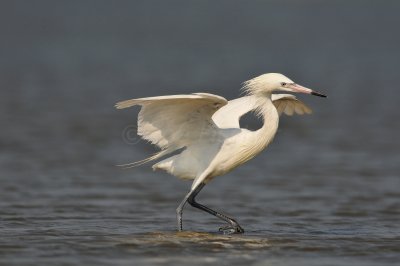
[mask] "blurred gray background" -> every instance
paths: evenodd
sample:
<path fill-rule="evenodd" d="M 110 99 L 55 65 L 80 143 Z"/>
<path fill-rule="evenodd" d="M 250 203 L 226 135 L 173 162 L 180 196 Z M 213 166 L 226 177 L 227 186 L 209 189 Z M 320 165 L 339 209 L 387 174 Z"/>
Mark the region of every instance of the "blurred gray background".
<path fill-rule="evenodd" d="M 155 149 L 130 134 L 127 141 L 127 127 L 135 125 L 137 109 L 117 111 L 112 106 L 119 100 L 148 96 L 200 92 L 214 93 L 230 99 L 239 96 L 242 82 L 263 73 L 280 71 L 298 83 L 329 95 L 327 99 L 299 95 L 315 112 L 312 116 L 283 117 L 274 143 L 257 158 L 227 176 L 218 178 L 200 195 L 204 202 L 238 216 L 247 231 L 262 238 L 283 237 L 276 232 L 284 232 L 286 238 L 307 246 L 297 235 L 303 234 L 317 238 L 316 245 L 326 246 L 325 240 L 335 234 L 348 236 L 353 242 L 350 246 L 336 244 L 333 253 L 315 253 L 319 256 L 340 260 L 351 248 L 360 247 L 372 237 L 399 241 L 399 220 L 400 127 L 398 118 L 400 43 L 398 31 L 400 5 L 398 1 L 319 1 L 315 0 L 251 1 L 2 1 L 0 5 L 0 168 L 0 233 L 3 237 L 0 251 L 7 263 L 52 260 L 52 254 L 74 254 L 73 259 L 85 258 L 89 261 L 103 262 L 101 256 L 95 258 L 79 245 L 81 236 L 103 237 L 112 234 L 128 235 L 156 231 L 175 231 L 175 207 L 191 185 L 162 173 L 153 173 L 149 166 L 131 170 L 121 170 L 114 165 L 146 158 Z M 187 208 L 187 229 L 213 232 L 218 226 L 216 219 Z M 398 260 L 398 246 L 380 243 L 362 250 L 368 261 L 378 258 L 379 247 L 384 246 L 382 263 Z M 136 253 L 107 244 L 107 256 L 127 258 L 132 254 L 149 264 L 146 248 Z M 270 259 L 272 254 L 263 251 L 251 257 L 250 262 Z M 304 256 L 301 251 L 294 249 L 287 256 Z M 42 243 L 41 239 L 57 246 L 57 252 Z M 189 250 L 184 256 L 205 255 Z M 25 254 L 26 261 L 19 258 L 15 254 Z M 279 257 L 280 247 L 272 255 Z M 321 238 L 312 233 L 319 229 Z"/>

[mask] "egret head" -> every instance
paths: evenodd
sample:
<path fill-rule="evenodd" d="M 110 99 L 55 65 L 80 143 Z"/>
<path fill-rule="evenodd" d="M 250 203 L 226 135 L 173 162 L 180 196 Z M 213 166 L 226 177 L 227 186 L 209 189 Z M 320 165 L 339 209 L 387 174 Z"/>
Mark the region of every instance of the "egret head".
<path fill-rule="evenodd" d="M 287 77 L 281 74 L 277 73 L 267 73 L 254 78 L 245 82 L 243 88 L 247 93 L 252 94 L 256 94 L 260 95 L 264 94 L 269 95 L 273 92 L 280 91 L 301 93 L 310 94 L 322 97 L 327 97 L 323 94 L 319 93 L 307 88 L 297 84 Z"/>

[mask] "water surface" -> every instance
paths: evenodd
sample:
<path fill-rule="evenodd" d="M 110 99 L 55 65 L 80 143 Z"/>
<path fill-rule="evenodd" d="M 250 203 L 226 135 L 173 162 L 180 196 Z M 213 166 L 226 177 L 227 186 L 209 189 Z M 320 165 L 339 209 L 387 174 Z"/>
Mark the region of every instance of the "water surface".
<path fill-rule="evenodd" d="M 208 265 L 396 265 L 400 260 L 400 172 L 398 107 L 399 93 L 398 82 L 399 36 L 394 33 L 399 22 L 397 1 L 250 1 L 204 1 L 200 3 L 153 1 L 118 2 L 86 1 L 56 3 L 52 1 L 3 1 L 0 8 L 2 40 L 0 44 L 0 123 L 0 263 L 6 265 L 80 264 L 113 265 Z M 219 234 L 220 221 L 189 206 L 184 211 L 184 232 L 176 233 L 175 209 L 191 185 L 161 172 L 152 172 L 149 165 L 125 171 L 114 165 L 145 158 L 156 151 L 129 131 L 135 124 L 137 109 L 115 111 L 112 106 L 119 100 L 138 97 L 203 91 L 223 95 L 229 99 L 238 96 L 241 82 L 263 72 L 283 72 L 301 84 L 328 94 L 328 99 L 301 97 L 315 111 L 312 116 L 282 117 L 279 131 L 272 145 L 255 159 L 226 176 L 215 178 L 198 196 L 200 202 L 235 217 L 245 230 L 243 235 L 226 236 Z M 244 121 L 245 125 L 254 126 L 252 121 Z"/>

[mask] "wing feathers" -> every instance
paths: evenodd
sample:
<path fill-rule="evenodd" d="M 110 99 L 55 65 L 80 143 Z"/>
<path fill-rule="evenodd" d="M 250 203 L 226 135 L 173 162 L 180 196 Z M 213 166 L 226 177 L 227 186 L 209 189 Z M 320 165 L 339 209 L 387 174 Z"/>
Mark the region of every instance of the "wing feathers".
<path fill-rule="evenodd" d="M 119 102 L 114 106 L 118 109 L 123 109 L 136 105 L 140 105 L 141 109 L 138 116 L 138 135 L 161 148 L 163 150 L 150 157 L 140 161 L 123 165 L 121 166 L 130 167 L 134 167 L 160 158 L 169 153 L 189 145 L 195 141 L 198 141 L 203 138 L 215 137 L 217 127 L 224 128 L 238 128 L 240 117 L 256 108 L 256 100 L 251 96 L 247 96 L 233 100 L 228 103 L 226 99 L 220 96 L 206 93 L 196 93 L 188 95 L 177 95 L 150 97 L 127 100 Z M 309 114 L 312 112 L 310 108 L 300 101 L 294 96 L 289 94 L 272 94 L 272 100 L 279 114 L 284 113 L 288 115 L 299 114 Z"/>
<path fill-rule="evenodd" d="M 211 101 L 215 101 L 221 104 L 221 106 L 227 103 L 226 99 L 220 96 L 207 93 L 192 93 L 194 94 L 184 95 L 174 95 L 160 96 L 141 98 L 127 100 L 116 103 L 115 106 L 118 109 L 122 109 L 134 106 L 135 105 L 142 105 L 150 102 L 161 101 L 166 101 L 171 103 L 176 102 L 182 102 L 187 100 L 196 99 L 202 99 Z"/>
<path fill-rule="evenodd" d="M 168 150 L 163 150 L 154 154 L 151 156 L 142 160 L 125 164 L 120 165 L 116 165 L 118 166 L 126 168 L 131 168 L 139 166 L 151 161 L 158 159 L 174 151 Z"/>
<path fill-rule="evenodd" d="M 285 113 L 287 115 L 291 116 L 295 113 L 300 115 L 307 114 L 311 114 L 312 110 L 306 105 L 301 101 L 297 99 L 294 95 L 288 94 L 273 94 L 272 97 L 273 102 L 279 114 Z"/>
<path fill-rule="evenodd" d="M 187 95 L 177 95 L 150 97 L 134 99 L 118 102 L 115 106 L 118 110 L 136 105 L 142 106 L 138 116 L 138 135 L 163 149 L 171 148 L 178 149 L 190 144 L 197 138 L 205 135 L 205 133 L 213 131 L 213 124 L 211 117 L 219 108 L 227 104 L 227 100 L 221 96 L 205 93 L 198 93 Z"/>

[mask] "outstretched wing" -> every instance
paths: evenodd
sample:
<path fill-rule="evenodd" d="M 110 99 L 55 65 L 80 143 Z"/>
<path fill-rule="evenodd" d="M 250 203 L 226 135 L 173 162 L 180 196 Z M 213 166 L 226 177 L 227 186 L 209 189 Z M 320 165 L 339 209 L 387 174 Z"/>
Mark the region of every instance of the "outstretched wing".
<path fill-rule="evenodd" d="M 215 111 L 227 104 L 227 99 L 216 95 L 204 93 L 195 93 L 188 95 L 176 95 L 142 98 L 123 101 L 116 104 L 116 109 L 121 109 L 137 105 L 142 107 L 139 113 L 138 120 L 138 135 L 154 144 L 158 146 L 164 151 L 170 152 L 177 149 L 185 147 L 216 129 L 216 126 L 211 118 Z"/>
<path fill-rule="evenodd" d="M 288 94 L 273 94 L 272 96 L 272 100 L 280 116 L 283 113 L 290 116 L 296 113 L 300 115 L 307 114 L 311 114 L 312 110 L 306 105 L 301 101 L 297 99 L 294 95 Z"/>
<path fill-rule="evenodd" d="M 245 114 L 255 109 L 256 107 L 256 101 L 255 97 L 251 96 L 246 96 L 240 98 L 229 101 L 227 105 L 224 106 L 215 113 L 212 118 L 216 125 L 221 128 L 240 128 L 239 122 L 241 117 Z M 272 100 L 279 114 L 284 113 L 288 115 L 292 115 L 295 113 L 300 114 L 308 114 L 312 113 L 311 109 L 293 95 L 289 94 L 272 94 Z"/>

